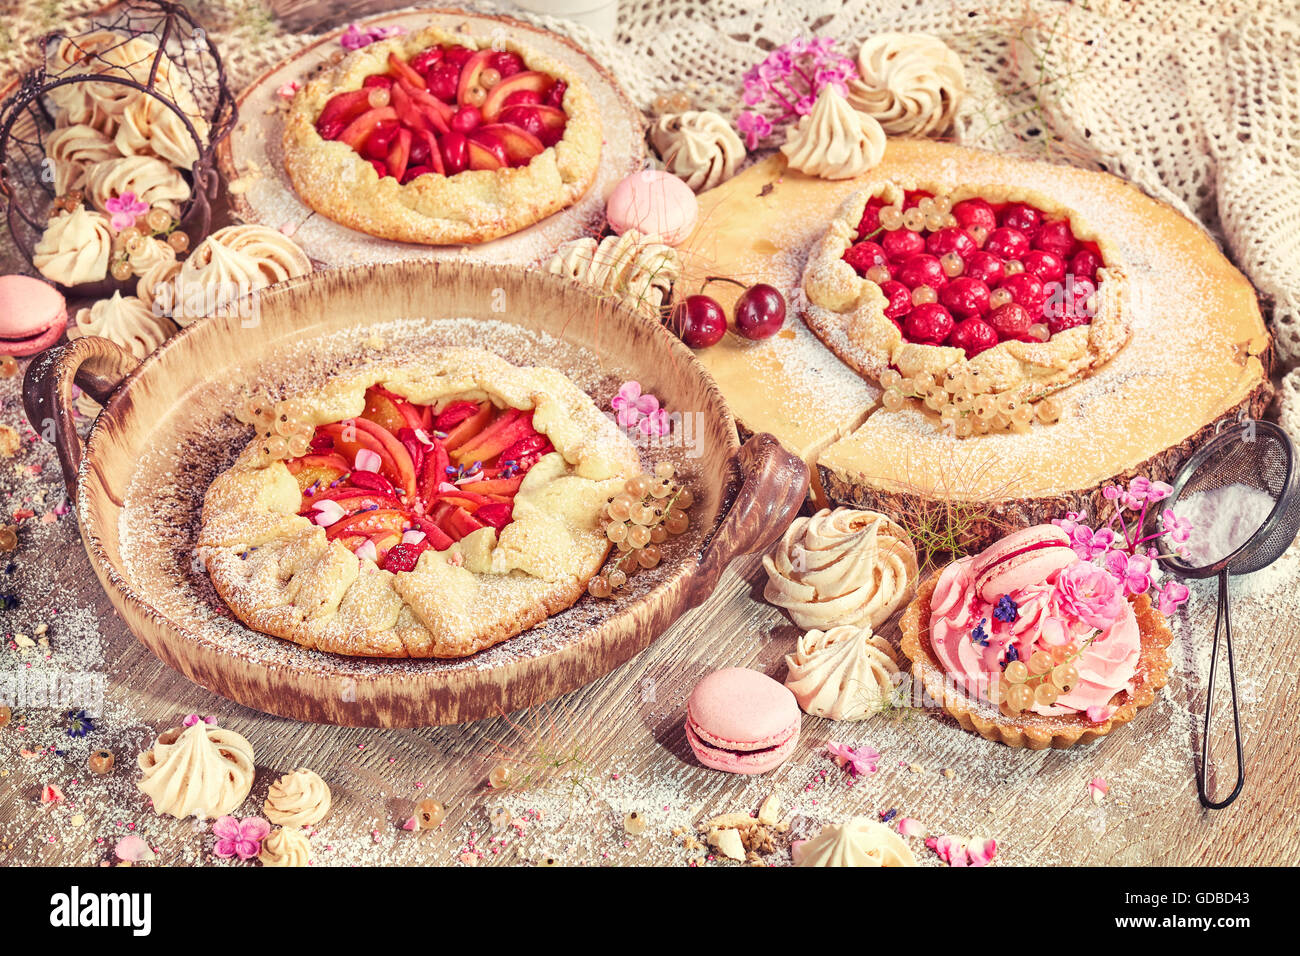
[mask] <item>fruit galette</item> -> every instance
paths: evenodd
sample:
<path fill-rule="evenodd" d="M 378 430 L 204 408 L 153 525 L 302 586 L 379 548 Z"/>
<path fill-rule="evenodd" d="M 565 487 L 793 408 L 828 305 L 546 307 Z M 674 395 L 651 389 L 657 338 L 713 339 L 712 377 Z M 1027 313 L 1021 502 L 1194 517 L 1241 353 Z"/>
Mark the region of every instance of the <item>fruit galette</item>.
<path fill-rule="evenodd" d="M 597 105 L 573 69 L 511 40 L 486 41 L 429 27 L 423 31 L 365 46 L 302 88 L 291 103 L 284 135 L 285 167 L 299 196 L 317 211 L 342 224 L 382 238 L 431 244 L 482 242 L 517 231 L 577 201 L 594 182 L 603 139 Z"/>
<path fill-rule="evenodd" d="M 920 183 L 881 181 L 870 185 L 846 199 L 812 252 L 802 280 L 809 304 L 804 319 L 817 336 L 850 367 L 890 388 L 902 379 L 922 381 L 945 377 L 969 386 L 968 395 L 997 394 L 1011 402 L 1032 403 L 1082 378 L 1115 355 L 1129 338 L 1124 270 L 1115 245 L 1092 231 L 1076 213 L 1042 193 L 1001 186 L 964 186 L 945 193 Z"/>
<path fill-rule="evenodd" d="M 626 437 L 573 382 L 554 369 L 517 367 L 484 350 L 450 348 L 430 353 L 417 364 L 370 369 L 336 381 L 317 393 L 271 405 L 254 401 L 239 417 L 256 425 L 259 434 L 206 492 L 198 548 L 218 592 L 241 620 L 258 630 L 336 654 L 389 657 L 462 657 L 498 643 L 575 603 L 611 547 L 600 521 L 607 501 L 640 471 L 637 453 Z"/>

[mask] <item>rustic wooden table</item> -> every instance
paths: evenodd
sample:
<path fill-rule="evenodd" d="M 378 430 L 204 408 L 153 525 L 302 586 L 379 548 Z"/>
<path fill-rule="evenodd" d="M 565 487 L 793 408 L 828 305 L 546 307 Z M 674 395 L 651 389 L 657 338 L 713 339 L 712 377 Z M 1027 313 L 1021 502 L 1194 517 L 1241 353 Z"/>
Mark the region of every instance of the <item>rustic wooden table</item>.
<path fill-rule="evenodd" d="M 1154 705 L 1108 739 L 1066 752 L 1019 752 L 974 737 L 934 711 L 899 709 L 855 725 L 804 717 L 800 746 L 789 763 L 761 778 L 738 777 L 704 769 L 691 758 L 682 727 L 685 700 L 696 680 L 717 666 L 749 666 L 780 678 L 798 632 L 782 613 L 761 601 L 763 572 L 756 556 L 735 563 L 710 601 L 690 612 L 643 654 L 597 682 L 543 707 L 469 725 L 419 730 L 377 730 L 305 725 L 251 711 L 196 687 L 151 656 L 116 617 L 82 550 L 73 515 L 57 515 L 63 492 L 54 455 L 21 420 L 18 377 L 0 381 L 0 419 L 26 437 L 18 456 L 0 463 L 0 517 L 34 512 L 19 523 L 20 549 L 0 558 L 0 596 L 17 598 L 16 607 L 0 601 L 0 692 L 29 700 L 0 731 L 0 864 L 92 864 L 111 860 L 115 843 L 131 831 L 145 837 L 163 863 L 213 864 L 208 824 L 156 816 L 137 787 L 136 754 L 189 713 L 209 714 L 252 741 L 259 772 L 239 815 L 259 814 L 269 785 L 282 773 L 304 765 L 320 773 L 332 788 L 334 808 L 311 836 L 314 864 L 507 864 L 555 859 L 569 864 L 715 864 L 691 839 L 699 822 L 726 811 L 753 811 L 772 792 L 780 797 L 791 827 L 766 862 L 788 863 L 788 841 L 829 821 L 893 811 L 916 818 L 932 833 L 998 840 L 997 864 L 1300 864 L 1297 719 L 1300 690 L 1291 656 L 1300 634 L 1299 559 L 1294 547 L 1279 566 L 1240 586 L 1235 620 L 1249 781 L 1242 797 L 1228 810 L 1208 813 L 1198 805 L 1193 778 L 1212 628 L 1213 592 L 1199 588 L 1177 627 L 1171 683 Z M 830 740 L 874 747 L 881 755 L 876 772 L 852 781 L 825 754 Z M 58 689 L 103 693 L 90 730 L 41 698 Z M 314 0 L 283 0 L 280 12 L 321 30 L 338 21 L 334 11 Z M 408 833 L 401 825 L 426 797 L 447 805 L 447 820 L 436 830 Z M 118 764 L 107 777 L 88 773 L 86 755 L 99 747 L 113 750 Z M 504 791 L 488 787 L 488 773 L 499 764 L 511 768 L 516 785 Z M 634 809 L 650 823 L 644 834 L 628 836 L 623 820 Z M 1106 799 L 1094 803 L 1088 783 L 1100 776 L 1110 787 Z M 919 840 L 910 841 L 923 865 L 938 862 Z M 42 790 L 51 784 L 62 790 L 62 801 L 42 802 Z M 1225 738 L 1217 751 L 1230 761 Z"/>

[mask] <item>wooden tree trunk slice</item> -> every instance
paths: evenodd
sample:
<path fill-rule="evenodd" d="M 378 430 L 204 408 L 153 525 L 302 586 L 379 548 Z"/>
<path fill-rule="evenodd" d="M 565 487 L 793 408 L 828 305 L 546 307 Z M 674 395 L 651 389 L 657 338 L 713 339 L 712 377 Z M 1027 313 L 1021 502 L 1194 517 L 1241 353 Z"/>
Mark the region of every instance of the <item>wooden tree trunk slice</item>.
<path fill-rule="evenodd" d="M 824 181 L 788 169 L 778 153 L 701 197 L 701 222 L 687 242 L 688 276 L 681 288 L 693 291 L 711 274 L 772 283 L 786 294 L 791 304 L 786 326 L 774 339 L 751 344 L 733 336 L 698 354 L 727 396 L 742 431 L 769 431 L 812 466 L 815 504 L 842 503 L 912 515 L 956 512 L 971 547 L 1011 529 L 1085 507 L 1096 513 L 1101 485 L 1136 474 L 1166 479 L 1219 422 L 1238 415 L 1261 415 L 1269 399 L 1270 342 L 1255 292 L 1201 228 L 1112 175 L 924 141 L 894 139 L 870 178 L 916 179 L 944 184 L 1009 183 L 1056 196 L 1119 243 L 1132 280 L 1133 338 L 1109 364 L 1061 393 L 1068 418 L 1030 432 L 955 439 L 940 432 L 936 415 L 911 403 L 895 413 L 882 409 L 877 386 L 854 373 L 815 337 L 799 316 L 801 273 L 811 245 L 821 235 L 837 205 L 863 181 Z M 708 289 L 729 311 L 740 289 L 713 282 Z"/>
<path fill-rule="evenodd" d="M 366 21 L 367 26 L 400 26 L 411 32 L 432 25 L 485 40 L 501 34 L 565 62 L 582 76 L 599 106 L 604 143 L 595 183 L 576 203 L 518 232 L 479 245 L 430 246 L 384 240 L 356 231 L 316 213 L 297 196 L 284 170 L 282 145 L 286 99 L 277 92 L 288 82 L 303 83 L 321 67 L 335 62 L 346 52 L 338 42 L 343 30 L 336 30 L 264 73 L 237 96 L 241 119 L 228 138 L 217 147 L 217 160 L 229 184 L 231 209 L 245 221 L 292 230 L 293 237 L 319 265 L 345 266 L 405 259 L 479 261 L 528 265 L 538 262 L 565 241 L 598 232 L 604 221 L 605 198 L 621 178 L 645 164 L 644 121 L 612 75 L 566 38 L 511 18 L 437 8 L 383 15 Z"/>

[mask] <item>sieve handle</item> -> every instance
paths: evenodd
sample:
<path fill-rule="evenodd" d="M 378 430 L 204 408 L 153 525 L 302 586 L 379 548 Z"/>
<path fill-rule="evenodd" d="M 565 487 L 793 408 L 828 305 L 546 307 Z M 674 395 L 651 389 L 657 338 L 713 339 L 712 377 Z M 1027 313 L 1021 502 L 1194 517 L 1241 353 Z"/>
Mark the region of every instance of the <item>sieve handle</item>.
<path fill-rule="evenodd" d="M 1222 809 L 1232 803 L 1242 792 L 1245 781 L 1242 735 L 1239 717 L 1230 614 L 1230 594 L 1228 572 L 1225 568 L 1219 575 L 1218 604 L 1216 614 L 1214 642 L 1210 665 L 1205 719 L 1203 732 L 1201 762 L 1197 772 L 1197 785 L 1200 802 L 1208 809 Z M 1224 636 L 1227 653 L 1237 765 L 1237 777 L 1235 787 L 1227 797 L 1219 802 L 1211 800 L 1206 788 L 1210 762 L 1211 730 L 1221 629 Z"/>

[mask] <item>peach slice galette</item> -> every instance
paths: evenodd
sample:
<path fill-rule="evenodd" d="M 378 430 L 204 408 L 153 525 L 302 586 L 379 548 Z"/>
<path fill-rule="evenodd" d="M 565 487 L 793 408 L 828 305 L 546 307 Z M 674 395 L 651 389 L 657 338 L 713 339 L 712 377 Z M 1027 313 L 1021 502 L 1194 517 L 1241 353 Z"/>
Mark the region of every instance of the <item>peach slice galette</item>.
<path fill-rule="evenodd" d="M 870 184 L 846 199 L 813 250 L 802 278 L 808 306 L 803 317 L 815 334 L 852 369 L 882 384 L 885 407 L 900 407 L 905 397 L 917 396 L 962 433 L 1028 424 L 1035 416 L 1034 404 L 1091 373 L 1123 347 L 1131 334 L 1125 310 L 1126 276 L 1115 245 L 1096 233 L 1074 212 L 1044 194 L 1001 186 L 965 186 L 946 192 L 925 184 L 884 181 Z M 1037 417 L 1053 421 L 1049 403 Z"/>
<path fill-rule="evenodd" d="M 389 657 L 464 657 L 519 633 L 578 600 L 611 547 L 602 525 L 604 505 L 640 472 L 636 449 L 581 389 L 556 369 L 515 366 L 482 349 L 448 348 L 430 353 L 416 365 L 373 368 L 337 380 L 318 392 L 271 405 L 254 401 L 239 414 L 259 431 L 234 464 L 211 484 L 204 501 L 198 548 L 217 591 L 241 620 L 258 630 L 332 653 Z"/>
<path fill-rule="evenodd" d="M 291 104 L 284 135 L 285 167 L 296 191 L 313 209 L 345 225 L 382 238 L 430 244 L 477 243 L 513 233 L 577 201 L 595 180 L 603 137 L 596 103 L 580 78 L 569 66 L 510 40 L 487 41 L 434 28 L 365 46 L 301 88 Z"/>

